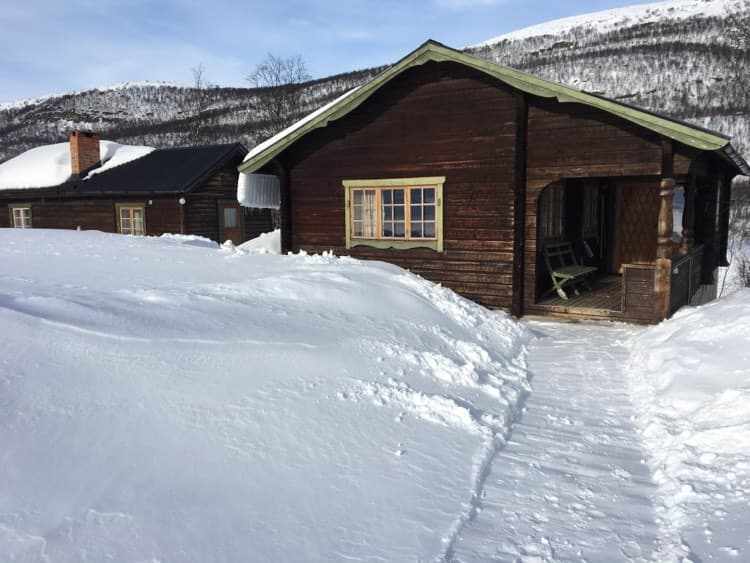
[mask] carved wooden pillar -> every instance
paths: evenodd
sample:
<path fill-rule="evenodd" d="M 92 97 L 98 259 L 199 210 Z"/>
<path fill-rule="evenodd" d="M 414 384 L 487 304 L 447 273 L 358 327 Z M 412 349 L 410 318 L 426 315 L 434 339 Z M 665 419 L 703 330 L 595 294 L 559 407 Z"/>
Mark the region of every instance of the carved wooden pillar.
<path fill-rule="evenodd" d="M 696 190 L 695 177 L 691 177 L 690 181 L 685 186 L 685 194 L 684 207 L 682 221 L 682 239 L 680 249 L 680 253 L 685 255 L 692 251 L 694 243 L 695 221 L 695 202 Z"/>
<path fill-rule="evenodd" d="M 673 230 L 672 203 L 675 185 L 674 178 L 662 178 L 660 186 L 660 209 L 658 223 L 658 229 L 655 271 L 655 314 L 658 320 L 664 319 L 669 315 L 670 301 L 672 242 L 671 238 Z"/>

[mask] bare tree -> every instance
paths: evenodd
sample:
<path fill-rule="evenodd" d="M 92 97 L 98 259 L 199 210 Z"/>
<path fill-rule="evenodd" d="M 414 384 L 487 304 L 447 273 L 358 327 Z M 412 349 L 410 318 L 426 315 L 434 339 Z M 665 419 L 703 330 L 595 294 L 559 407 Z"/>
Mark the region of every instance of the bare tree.
<path fill-rule="evenodd" d="M 196 66 L 191 68 L 191 72 L 193 77 L 193 88 L 190 105 L 189 130 L 190 144 L 197 145 L 202 142 L 202 134 L 205 128 L 206 122 L 206 117 L 204 114 L 210 103 L 210 97 L 208 89 L 212 87 L 207 81 L 205 77 L 205 69 L 203 63 L 200 63 Z"/>
<path fill-rule="evenodd" d="M 743 0 L 740 5 L 740 9 L 728 16 L 729 26 L 726 33 L 726 39 L 728 44 L 732 49 L 732 63 L 730 67 L 733 75 L 733 79 L 738 81 L 739 85 L 746 94 L 750 95 L 750 0 Z"/>
<path fill-rule="evenodd" d="M 302 84 L 311 79 L 304 61 L 300 55 L 284 58 L 278 57 L 269 53 L 264 61 L 260 63 L 247 78 L 248 83 L 259 89 L 257 96 L 257 103 L 255 107 L 261 122 L 261 132 L 266 138 L 278 132 L 292 124 L 301 114 L 304 100 Z"/>

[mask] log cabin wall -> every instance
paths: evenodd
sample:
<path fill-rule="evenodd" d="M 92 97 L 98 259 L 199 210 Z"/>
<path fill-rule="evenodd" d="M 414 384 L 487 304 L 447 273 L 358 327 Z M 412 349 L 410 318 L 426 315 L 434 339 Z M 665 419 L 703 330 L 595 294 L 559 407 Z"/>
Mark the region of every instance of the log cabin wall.
<path fill-rule="evenodd" d="M 141 197 L 71 197 L 63 198 L 49 197 L 42 199 L 17 199 L 18 203 L 31 203 L 32 228 L 69 229 L 98 230 L 105 232 L 117 232 L 116 204 L 123 203 L 144 204 L 146 209 L 146 227 L 148 235 L 160 235 L 164 233 L 179 233 L 181 228 L 178 196 L 158 197 L 145 195 Z M 5 200 L 0 205 L 3 209 L 0 227 L 11 227 L 8 205 L 17 203 Z"/>
<path fill-rule="evenodd" d="M 511 89 L 484 75 L 462 65 L 431 62 L 405 72 L 343 118 L 305 137 L 284 155 L 283 162 L 291 178 L 291 249 L 319 252 L 328 250 L 361 258 L 384 260 L 409 269 L 433 281 L 441 283 L 486 306 L 510 309 L 512 304 L 514 187 L 515 177 L 517 97 Z M 384 250 L 361 246 L 346 250 L 343 179 L 370 179 L 445 176 L 443 196 L 444 251 L 440 253 L 428 249 Z"/>
<path fill-rule="evenodd" d="M 185 215 L 185 233 L 207 237 L 215 241 L 220 242 L 218 204 L 219 200 L 230 201 L 235 201 L 237 196 L 237 186 L 238 174 L 237 167 L 242 160 L 241 156 L 228 163 L 199 187 L 195 189 L 185 196 L 186 202 L 184 211 Z M 270 209 L 261 210 L 241 208 L 244 231 L 244 240 L 249 240 L 273 229 Z"/>
<path fill-rule="evenodd" d="M 527 310 L 533 309 L 536 298 L 537 254 L 537 213 L 539 196 L 544 188 L 554 182 L 567 178 L 614 178 L 647 176 L 653 184 L 653 191 L 658 196 L 662 154 L 660 137 L 656 134 L 595 109 L 576 104 L 559 104 L 554 101 L 530 97 L 528 114 L 527 165 L 527 185 L 524 298 Z M 656 240 L 656 223 L 654 225 L 654 245 Z"/>

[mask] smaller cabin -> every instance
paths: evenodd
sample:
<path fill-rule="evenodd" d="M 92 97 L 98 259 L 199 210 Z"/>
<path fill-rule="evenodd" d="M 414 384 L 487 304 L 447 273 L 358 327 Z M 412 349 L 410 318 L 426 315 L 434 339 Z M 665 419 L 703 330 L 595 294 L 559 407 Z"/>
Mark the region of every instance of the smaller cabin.
<path fill-rule="evenodd" d="M 158 149 L 131 146 L 100 140 L 97 134 L 77 132 L 70 133 L 69 142 L 32 149 L 0 165 L 0 227 L 70 229 L 82 229 L 134 235 L 158 235 L 169 233 L 203 236 L 218 242 L 230 241 L 239 244 L 273 228 L 270 210 L 243 208 L 236 201 L 237 168 L 248 151 L 240 144 L 230 144 Z"/>
<path fill-rule="evenodd" d="M 250 151 L 239 169 L 238 200 L 250 204 L 260 201 L 280 204 L 282 251 L 334 252 L 359 258 L 387 261 L 409 269 L 482 304 L 520 316 L 529 314 L 656 323 L 685 304 L 703 302 L 715 294 L 715 272 L 726 260 L 731 181 L 735 175 L 750 173 L 747 164 L 723 135 L 649 111 L 564 86 L 428 41 L 367 83 L 347 93 Z M 567 264 L 548 265 L 551 249 L 563 249 Z M 555 287 L 555 281 L 566 280 L 566 287 Z"/>

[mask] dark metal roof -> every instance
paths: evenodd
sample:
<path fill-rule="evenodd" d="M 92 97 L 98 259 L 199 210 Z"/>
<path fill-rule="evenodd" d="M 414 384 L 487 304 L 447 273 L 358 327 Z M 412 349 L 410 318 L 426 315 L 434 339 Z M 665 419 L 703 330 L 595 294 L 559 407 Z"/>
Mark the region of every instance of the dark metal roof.
<path fill-rule="evenodd" d="M 62 193 L 119 192 L 188 192 L 201 184 L 234 157 L 242 157 L 248 152 L 242 144 L 230 144 L 158 149 L 140 158 L 94 175 L 85 180 L 71 180 L 55 188 Z"/>

